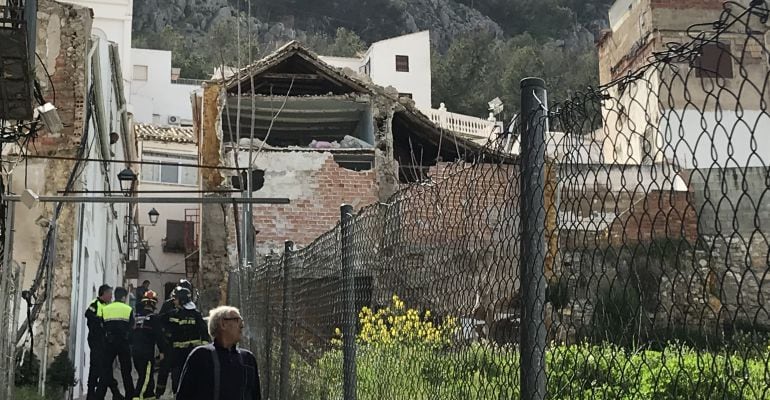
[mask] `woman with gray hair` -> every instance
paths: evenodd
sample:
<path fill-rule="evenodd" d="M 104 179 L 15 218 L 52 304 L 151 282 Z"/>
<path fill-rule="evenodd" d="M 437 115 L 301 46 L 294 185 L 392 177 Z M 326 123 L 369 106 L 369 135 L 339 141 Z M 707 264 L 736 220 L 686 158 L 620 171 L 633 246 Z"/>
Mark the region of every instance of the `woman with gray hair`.
<path fill-rule="evenodd" d="M 243 320 L 237 307 L 221 306 L 210 311 L 208 319 L 208 330 L 213 339 L 213 343 L 195 348 L 186 360 L 176 397 L 177 400 L 261 400 L 259 379 L 256 360 L 253 354 L 247 350 L 238 348 L 237 344 L 241 339 Z"/>

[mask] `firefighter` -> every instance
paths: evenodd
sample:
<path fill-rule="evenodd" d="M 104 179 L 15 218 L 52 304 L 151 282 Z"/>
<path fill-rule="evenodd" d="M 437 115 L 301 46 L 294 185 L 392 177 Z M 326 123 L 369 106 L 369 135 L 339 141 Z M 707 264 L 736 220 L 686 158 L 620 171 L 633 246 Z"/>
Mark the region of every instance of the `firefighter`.
<path fill-rule="evenodd" d="M 125 288 L 119 287 L 114 290 L 115 301 L 104 307 L 103 314 L 105 337 L 105 356 L 102 368 L 104 379 L 100 378 L 96 395 L 97 400 L 104 400 L 109 379 L 112 375 L 112 366 L 116 356 L 118 359 L 126 395 L 134 393 L 131 371 L 130 337 L 135 321 L 132 308 L 126 302 L 128 293 Z"/>
<path fill-rule="evenodd" d="M 89 372 L 87 382 L 87 400 L 91 400 L 95 398 L 105 356 L 105 351 L 104 336 L 105 336 L 103 316 L 104 307 L 112 301 L 113 291 L 109 285 L 105 284 L 99 287 L 98 292 L 98 297 L 90 303 L 85 313 L 88 329 L 88 334 L 87 339 L 90 351 L 89 368 Z M 109 386 L 114 399 L 118 400 L 123 399 L 117 385 L 117 381 L 110 373 L 109 378 Z"/>
<path fill-rule="evenodd" d="M 155 399 L 155 384 L 153 375 L 155 352 L 156 346 L 161 352 L 161 360 L 163 359 L 164 343 L 159 317 L 155 312 L 157 304 L 157 294 L 151 290 L 147 290 L 140 301 L 136 318 L 136 322 L 131 339 L 131 347 L 134 366 L 138 375 L 138 379 L 132 400 L 150 400 Z"/>
<path fill-rule="evenodd" d="M 171 363 L 172 391 L 176 393 L 181 372 L 188 355 L 197 346 L 209 343 L 210 339 L 207 327 L 200 312 L 196 308 L 195 304 L 191 300 L 191 291 L 187 288 L 179 286 L 175 289 L 175 298 L 178 309 L 165 315 L 162 319 L 162 324 L 169 335 L 172 358 Z"/>
<path fill-rule="evenodd" d="M 172 367 L 172 352 L 166 352 L 163 359 L 158 361 L 160 365 L 159 367 L 157 383 L 157 390 L 156 397 L 160 398 L 165 393 L 167 383 Z M 170 298 L 164 302 L 159 313 L 162 320 L 164 318 L 170 313 L 174 311 L 179 307 L 176 304 L 176 287 L 171 293 Z M 187 280 L 181 278 L 177 286 L 189 289 L 192 293 L 192 284 Z M 170 331 L 167 329 L 163 329 L 164 333 L 165 342 L 170 344 Z"/>

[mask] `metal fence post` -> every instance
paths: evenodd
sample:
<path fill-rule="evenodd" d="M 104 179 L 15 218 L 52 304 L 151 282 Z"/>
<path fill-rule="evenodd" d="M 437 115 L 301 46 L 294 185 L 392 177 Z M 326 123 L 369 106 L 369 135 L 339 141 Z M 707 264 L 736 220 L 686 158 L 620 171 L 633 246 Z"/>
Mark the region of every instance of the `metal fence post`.
<path fill-rule="evenodd" d="M 341 264 L 344 293 L 343 340 L 343 392 L 345 400 L 356 400 L 357 396 L 356 385 L 356 351 L 355 344 L 357 317 L 355 306 L 355 295 L 354 288 L 355 280 L 353 272 L 352 244 L 353 234 L 353 206 L 343 204 L 340 209 L 341 215 L 340 234 Z"/>
<path fill-rule="evenodd" d="M 522 320 L 520 348 L 521 354 L 520 372 L 521 398 L 525 400 L 545 400 L 546 388 L 545 353 L 546 335 L 544 308 L 546 289 L 544 270 L 545 254 L 544 249 L 545 235 L 544 179 L 545 133 L 547 126 L 547 95 L 544 81 L 539 78 L 527 78 L 520 81 L 521 93 L 522 148 L 520 161 L 521 169 L 521 219 L 522 223 L 521 240 L 521 260 Z"/>
<path fill-rule="evenodd" d="M 289 392 L 289 374 L 290 370 L 289 343 L 289 334 L 290 316 L 289 310 L 291 303 L 291 281 L 294 243 L 286 240 L 285 245 L 283 265 L 283 298 L 282 313 L 281 336 L 281 354 L 280 377 L 280 400 L 287 400 Z"/>
<path fill-rule="evenodd" d="M 273 333 L 270 316 L 271 314 L 270 300 L 272 295 L 271 290 L 272 286 L 271 282 L 272 276 L 272 259 L 268 254 L 265 258 L 265 263 L 266 267 L 265 271 L 264 288 L 264 335 L 265 345 L 264 349 L 265 355 L 265 369 L 264 373 L 265 379 L 261 383 L 264 387 L 264 393 L 263 397 L 266 399 L 270 399 L 270 391 L 272 379 L 272 337 Z"/>

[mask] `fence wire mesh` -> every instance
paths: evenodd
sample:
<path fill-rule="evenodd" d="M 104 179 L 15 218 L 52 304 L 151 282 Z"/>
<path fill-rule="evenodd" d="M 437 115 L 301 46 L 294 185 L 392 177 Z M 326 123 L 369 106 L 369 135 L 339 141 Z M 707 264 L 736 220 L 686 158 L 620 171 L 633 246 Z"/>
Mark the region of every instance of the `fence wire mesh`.
<path fill-rule="evenodd" d="M 725 4 L 718 21 L 689 28 L 687 35 L 657 31 L 637 48 L 636 61 L 624 60 L 606 71 L 617 79 L 549 107 L 544 94 L 522 102 L 536 107 L 521 114 L 521 134 L 503 135 L 466 162 L 440 163 L 430 168 L 429 180 L 404 187 L 388 200 L 343 217 L 340 224 L 313 242 L 295 250 L 290 242 L 282 254 L 234 273 L 247 330 L 247 344 L 258 356 L 265 394 L 272 399 L 542 399 L 622 398 L 627 399 L 770 399 L 770 254 L 768 237 L 770 226 L 770 116 L 767 110 L 770 53 L 766 46 L 768 9 L 764 0 Z M 533 154 L 544 153 L 543 164 Z"/>

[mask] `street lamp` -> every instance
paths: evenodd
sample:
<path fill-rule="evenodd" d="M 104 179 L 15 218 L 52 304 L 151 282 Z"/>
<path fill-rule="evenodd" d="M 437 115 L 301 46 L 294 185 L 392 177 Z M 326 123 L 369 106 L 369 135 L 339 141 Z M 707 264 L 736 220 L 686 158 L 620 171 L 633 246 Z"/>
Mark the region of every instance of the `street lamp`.
<path fill-rule="evenodd" d="M 125 196 L 130 196 L 133 185 L 137 178 L 136 174 L 129 168 L 127 168 L 118 173 L 118 178 L 121 190 Z"/>
<path fill-rule="evenodd" d="M 153 208 L 148 212 L 149 220 L 152 226 L 155 226 L 158 221 L 159 216 L 159 212 L 154 208 Z"/>

